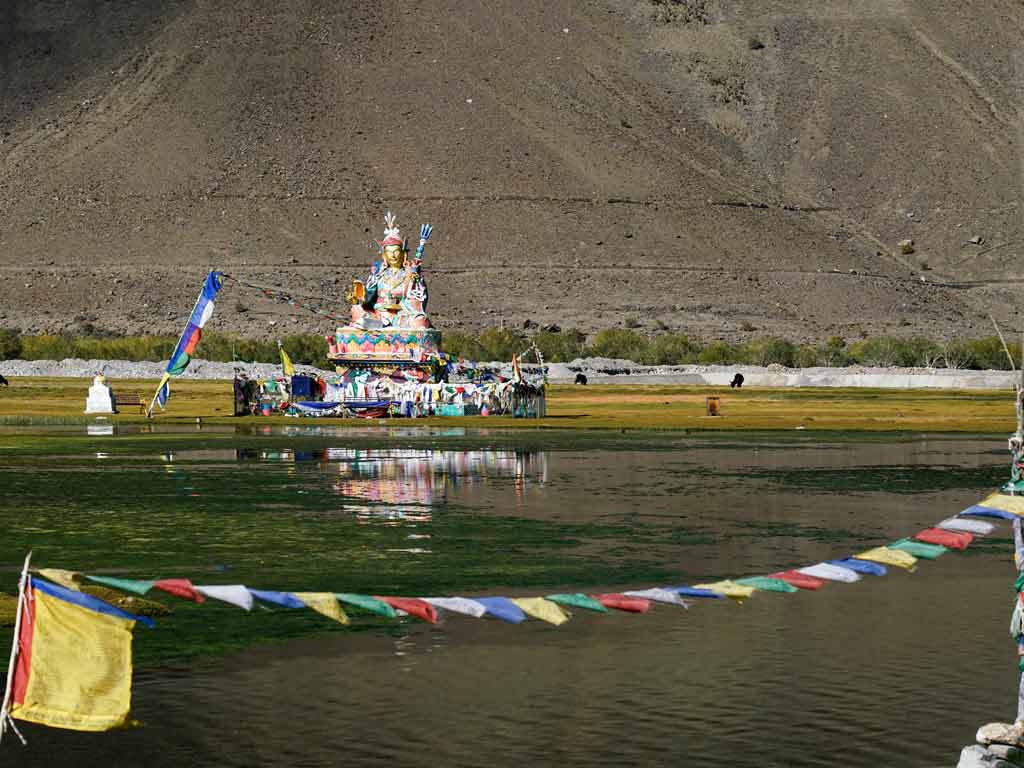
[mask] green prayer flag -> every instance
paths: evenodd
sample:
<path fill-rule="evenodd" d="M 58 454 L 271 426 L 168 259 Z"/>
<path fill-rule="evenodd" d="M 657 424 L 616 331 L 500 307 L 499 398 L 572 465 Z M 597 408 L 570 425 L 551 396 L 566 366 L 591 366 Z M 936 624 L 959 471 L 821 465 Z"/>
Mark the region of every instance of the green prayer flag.
<path fill-rule="evenodd" d="M 596 600 L 582 593 L 576 593 L 574 594 L 557 594 L 547 595 L 546 599 L 556 603 L 587 609 L 600 612 L 608 612 L 608 608 Z"/>
<path fill-rule="evenodd" d="M 927 559 L 935 559 L 948 551 L 945 546 L 929 544 L 905 538 L 897 541 L 891 544 L 887 545 L 888 548 L 905 552 L 915 557 Z"/>
<path fill-rule="evenodd" d="M 1021 572 L 1015 581 L 1014 586 L 1014 590 L 1019 593 L 1019 592 L 1024 591 L 1024 572 Z"/>
<path fill-rule="evenodd" d="M 784 593 L 790 593 L 799 592 L 798 588 L 780 579 L 762 576 L 756 576 L 737 579 L 736 583 L 746 586 L 754 587 L 758 590 L 769 591 Z"/>
<path fill-rule="evenodd" d="M 347 593 L 335 593 L 336 599 L 342 602 L 362 608 L 366 610 L 386 617 L 393 618 L 397 616 L 395 610 L 389 605 L 368 595 L 364 595 Z"/>
<path fill-rule="evenodd" d="M 150 581 L 127 579 L 122 579 L 111 577 L 87 575 L 84 577 L 96 583 L 116 589 L 129 592 L 140 595 L 144 595 L 154 586 L 154 581 Z"/>

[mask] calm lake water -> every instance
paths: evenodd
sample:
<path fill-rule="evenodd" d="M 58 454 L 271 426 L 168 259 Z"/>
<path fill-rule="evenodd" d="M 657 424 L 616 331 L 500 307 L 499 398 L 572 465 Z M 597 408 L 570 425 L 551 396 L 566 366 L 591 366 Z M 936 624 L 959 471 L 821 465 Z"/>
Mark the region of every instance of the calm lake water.
<path fill-rule="evenodd" d="M 980 723 L 1013 716 L 1017 659 L 1007 628 L 1013 596 L 1010 531 L 1004 526 L 969 550 L 887 576 L 795 595 L 758 594 L 745 603 L 699 601 L 689 611 L 660 605 L 647 615 L 577 613 L 559 629 L 533 621 L 518 626 L 449 615 L 437 626 L 356 615 L 347 629 L 307 611 L 256 610 L 251 614 L 213 602 L 197 606 L 167 598 L 175 614 L 137 631 L 134 715 L 146 724 L 142 729 L 94 735 L 26 727 L 29 749 L 4 741 L 0 761 L 27 766 L 465 765 L 952 766 Z M 9 593 L 27 548 L 38 565 L 136 577 L 187 577 L 200 584 L 239 583 L 270 589 L 398 594 L 544 594 L 559 591 L 607 591 L 768 573 L 846 555 L 913 533 L 973 503 L 1005 478 L 1005 438 L 877 437 L 855 440 L 800 434 L 753 437 L 306 427 L 238 432 L 232 429 L 133 430 L 92 427 L 0 429 L 0 579 Z"/>

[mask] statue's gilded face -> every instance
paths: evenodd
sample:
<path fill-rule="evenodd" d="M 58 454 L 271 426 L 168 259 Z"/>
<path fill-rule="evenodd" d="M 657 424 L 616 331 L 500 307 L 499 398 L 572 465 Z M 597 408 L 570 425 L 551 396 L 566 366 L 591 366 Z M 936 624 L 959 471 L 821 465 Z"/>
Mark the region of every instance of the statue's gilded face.
<path fill-rule="evenodd" d="M 383 258 L 388 267 L 395 269 L 401 268 L 404 263 L 404 253 L 401 245 L 388 245 L 384 247 Z"/>

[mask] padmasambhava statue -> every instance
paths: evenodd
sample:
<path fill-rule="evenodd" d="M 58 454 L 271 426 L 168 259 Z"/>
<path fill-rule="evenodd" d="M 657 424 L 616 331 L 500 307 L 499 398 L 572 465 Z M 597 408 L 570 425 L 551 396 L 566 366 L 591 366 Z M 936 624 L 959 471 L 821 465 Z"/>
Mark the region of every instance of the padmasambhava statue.
<path fill-rule="evenodd" d="M 375 262 L 365 283 L 354 281 L 352 289 L 345 295 L 351 306 L 352 326 L 366 330 L 387 328 L 404 329 L 428 329 L 432 327 L 426 313 L 427 289 L 421 273 L 421 264 L 425 244 L 432 232 L 432 225 L 424 224 L 421 228 L 419 244 L 413 257 L 409 257 L 407 240 L 402 239 L 394 214 L 388 212 L 385 216 L 384 239 L 378 242 L 382 259 Z"/>
<path fill-rule="evenodd" d="M 423 381 L 435 376 L 439 356 L 441 333 L 432 327 L 426 311 L 427 289 L 420 269 L 425 245 L 434 229 L 428 223 L 421 226 L 419 244 L 414 254 L 410 257 L 407 240 L 403 239 L 393 214 L 389 211 L 385 217 L 384 238 L 378 242 L 381 256 L 373 265 L 365 282 L 355 280 L 345 297 L 351 306 L 351 322 L 327 337 L 330 358 L 335 362 L 339 373 L 354 370 L 367 370 L 378 374 L 413 373 Z"/>

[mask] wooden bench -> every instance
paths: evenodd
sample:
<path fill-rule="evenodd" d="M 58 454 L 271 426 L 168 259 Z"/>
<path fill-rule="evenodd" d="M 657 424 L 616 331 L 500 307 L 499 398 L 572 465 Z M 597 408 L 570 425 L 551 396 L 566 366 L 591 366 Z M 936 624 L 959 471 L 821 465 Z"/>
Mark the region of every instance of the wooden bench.
<path fill-rule="evenodd" d="M 122 406 L 131 406 L 129 405 L 139 406 L 140 413 L 145 411 L 147 403 L 142 400 L 140 392 L 136 391 L 119 392 L 111 391 L 115 412 L 118 412 Z"/>

